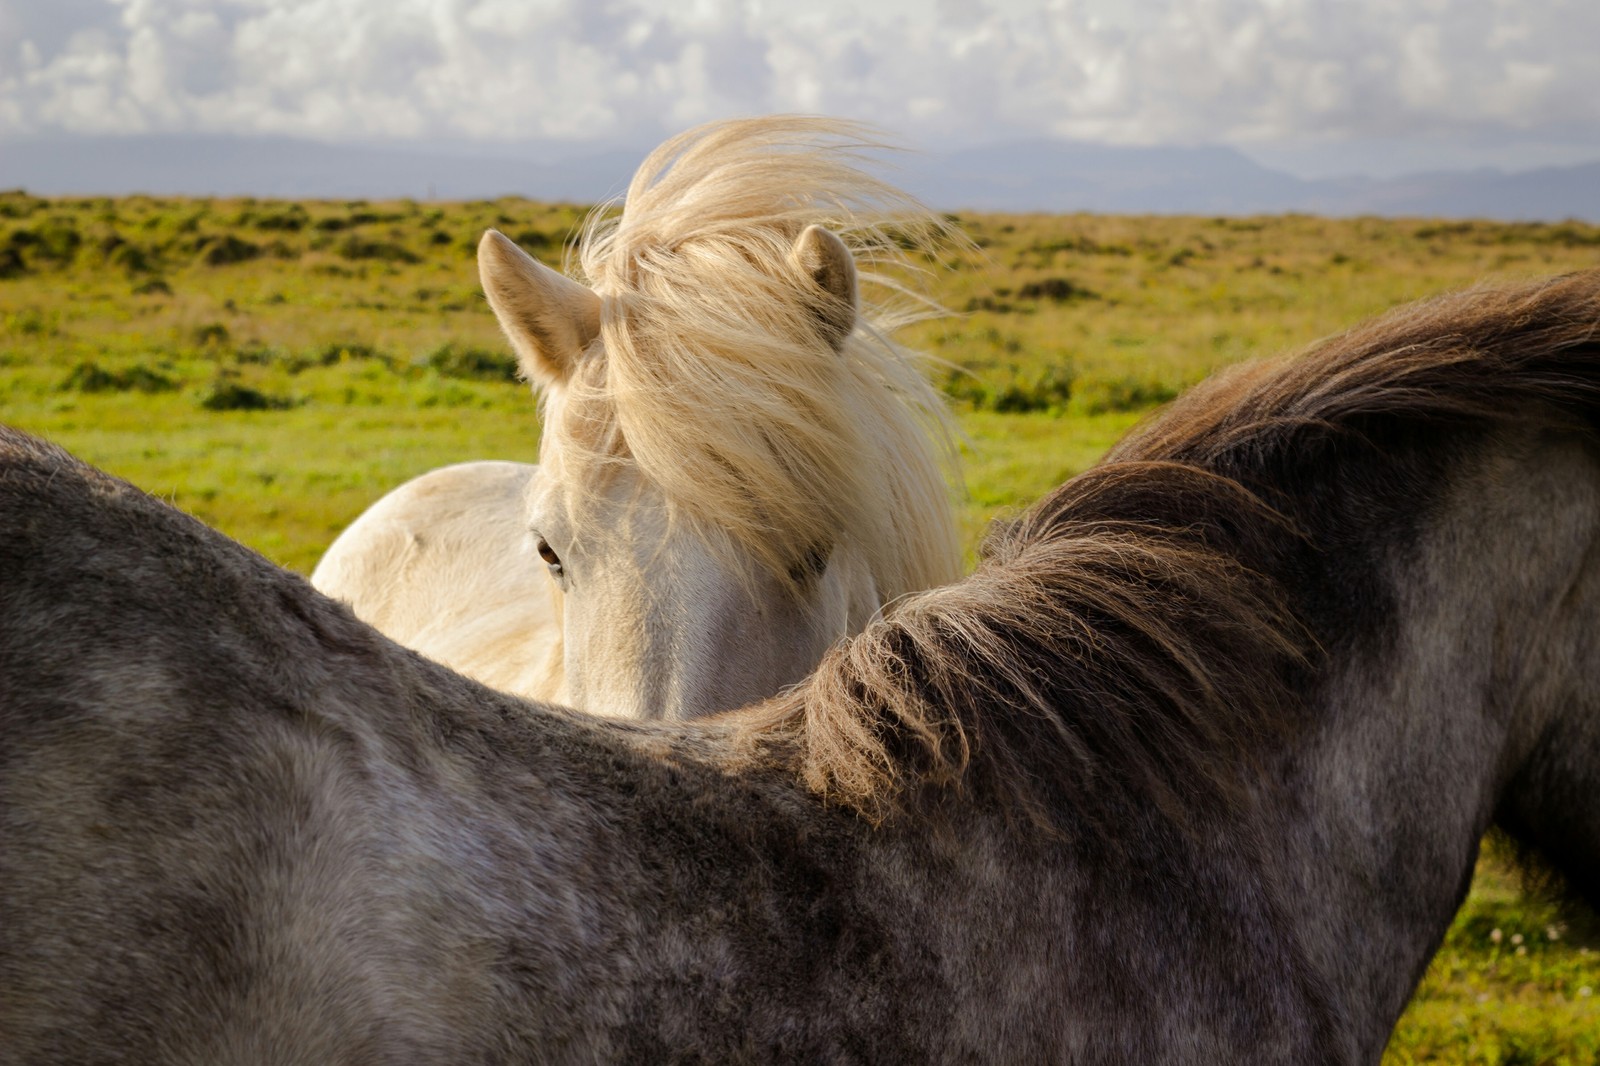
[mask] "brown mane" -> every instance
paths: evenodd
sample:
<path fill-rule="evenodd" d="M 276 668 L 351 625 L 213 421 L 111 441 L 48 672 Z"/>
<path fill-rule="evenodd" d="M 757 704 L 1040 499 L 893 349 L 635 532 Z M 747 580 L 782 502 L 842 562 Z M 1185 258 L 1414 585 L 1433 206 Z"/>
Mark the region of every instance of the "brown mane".
<path fill-rule="evenodd" d="M 904 600 L 885 618 L 831 652 L 810 681 L 752 718 L 774 727 L 810 788 L 879 821 L 912 797 L 936 797 L 942 789 L 997 790 L 1036 815 L 1069 809 L 1092 821 L 1115 817 L 1119 797 L 1137 789 L 1180 814 L 1237 792 L 1237 765 L 1267 737 L 1292 730 L 1320 633 L 1318 591 L 1338 584 L 1319 575 L 1319 547 L 1336 538 L 1373 537 L 1425 504 L 1426 466 L 1405 466 L 1395 455 L 1436 454 L 1452 430 L 1482 430 L 1516 418 L 1592 425 L 1600 389 L 1600 270 L 1521 287 L 1473 290 L 1406 307 L 1314 347 L 1299 358 L 1238 368 L 1198 387 L 1114 448 L 1099 466 L 1070 481 L 987 541 L 979 570 L 957 585 Z M 1388 511 L 1329 510 L 1349 492 Z"/>

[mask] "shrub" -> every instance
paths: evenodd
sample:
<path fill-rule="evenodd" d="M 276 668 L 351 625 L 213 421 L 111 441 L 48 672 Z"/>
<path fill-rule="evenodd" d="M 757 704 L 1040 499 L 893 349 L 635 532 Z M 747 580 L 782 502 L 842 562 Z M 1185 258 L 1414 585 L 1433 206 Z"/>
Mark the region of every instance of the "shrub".
<path fill-rule="evenodd" d="M 947 372 L 940 384 L 941 392 L 953 403 L 964 403 L 975 409 L 983 409 L 989 401 L 989 390 L 977 377 L 968 372 L 954 368 Z"/>
<path fill-rule="evenodd" d="M 1077 373 L 1070 363 L 1059 363 L 1047 366 L 1035 376 L 1025 379 L 1017 366 L 1010 367 L 1010 381 L 1003 386 L 990 388 L 971 375 L 958 370 L 949 371 L 940 388 L 952 401 L 967 403 L 975 409 L 988 409 L 999 413 L 1018 414 L 1064 410 L 1072 396 Z"/>
<path fill-rule="evenodd" d="M 9 189 L 0 192 L 0 218 L 24 218 L 46 205 L 46 200 L 31 195 L 22 189 Z"/>
<path fill-rule="evenodd" d="M 392 241 L 371 240 L 352 234 L 341 241 L 336 250 L 343 258 L 355 260 L 378 260 L 413 264 L 421 261 L 420 257 L 402 245 Z"/>
<path fill-rule="evenodd" d="M 1090 255 L 1132 256 L 1133 249 L 1126 244 L 1102 244 L 1087 236 L 1076 236 L 1049 240 L 1037 241 L 1023 250 L 1023 254 L 1033 254 L 1042 259 L 1048 259 L 1059 253 Z"/>
<path fill-rule="evenodd" d="M 1572 221 L 1548 227 L 1542 237 L 1542 242 L 1571 248 L 1600 246 L 1600 227 L 1592 226 Z"/>
<path fill-rule="evenodd" d="M 218 382 L 201 401 L 201 407 L 211 411 L 249 411 L 284 410 L 297 406 L 297 402 L 291 398 L 272 395 L 236 382 Z"/>
<path fill-rule="evenodd" d="M 131 275 L 150 272 L 153 268 L 152 258 L 148 250 L 137 244 L 132 243 L 113 236 L 102 242 L 102 247 L 109 265 L 122 269 Z"/>
<path fill-rule="evenodd" d="M 250 341 L 236 348 L 234 352 L 234 361 L 239 364 L 244 364 L 265 366 L 277 364 L 286 364 L 292 373 L 301 368 L 296 361 L 286 355 L 282 349 L 255 341 Z"/>
<path fill-rule="evenodd" d="M 1081 300 L 1099 299 L 1098 294 L 1063 277 L 1052 277 L 1025 283 L 1017 292 L 1018 297 L 1024 299 L 1046 299 L 1059 303 Z"/>
<path fill-rule="evenodd" d="M 14 230 L 7 241 L 6 246 L 20 258 L 45 260 L 56 265 L 66 265 L 74 259 L 82 242 L 82 238 L 72 221 L 58 218 L 48 219 L 33 227 Z"/>
<path fill-rule="evenodd" d="M 298 232 L 309 224 L 309 215 L 302 205 L 292 202 L 278 209 L 259 212 L 244 211 L 239 218 L 240 224 L 249 224 L 260 230 Z"/>
<path fill-rule="evenodd" d="M 1156 406 L 1174 399 L 1179 391 L 1165 383 L 1129 376 L 1118 378 L 1087 378 L 1079 388 L 1078 405 L 1085 414 L 1134 411 Z"/>
<path fill-rule="evenodd" d="M 45 311 L 35 308 L 25 308 L 4 317 L 7 330 L 20 336 L 41 337 L 56 336 L 59 332 L 59 313 L 52 311 Z"/>
<path fill-rule="evenodd" d="M 425 364 L 444 377 L 502 382 L 516 382 L 520 380 L 519 366 L 515 358 L 511 355 L 487 349 L 469 346 L 459 346 L 451 341 L 435 349 L 425 357 Z"/>
<path fill-rule="evenodd" d="M 244 240 L 230 234 L 218 236 L 210 236 L 200 239 L 197 244 L 201 260 L 205 265 L 212 266 L 230 265 L 258 258 L 262 253 L 261 247 L 256 243 Z"/>
<path fill-rule="evenodd" d="M 372 345 L 361 342 L 331 342 L 315 350 L 312 356 L 313 365 L 330 366 L 344 361 L 363 360 L 376 360 L 388 365 L 392 365 L 393 359 Z"/>
<path fill-rule="evenodd" d="M 218 322 L 214 322 L 197 327 L 193 333 L 194 342 L 203 347 L 214 347 L 227 343 L 230 338 L 230 332 L 224 324 Z"/>
<path fill-rule="evenodd" d="M 76 365 L 59 387 L 60 391 L 74 391 L 88 393 L 121 392 L 136 391 L 149 394 L 176 390 L 178 383 L 171 378 L 142 364 L 137 364 L 119 372 L 108 371 L 93 362 L 85 361 Z"/>
<path fill-rule="evenodd" d="M 1025 382 L 1015 376 L 1008 387 L 996 393 L 992 402 L 993 409 L 1002 413 L 1023 413 L 1064 409 L 1071 396 L 1076 374 L 1069 365 L 1053 365 L 1047 367 L 1033 380 Z"/>
<path fill-rule="evenodd" d="M 532 255 L 561 249 L 562 244 L 561 237 L 535 229 L 525 229 L 512 237 L 513 241 L 525 251 Z"/>
<path fill-rule="evenodd" d="M 1009 288 L 997 288 L 990 294 L 983 294 L 969 298 L 963 309 L 966 314 L 981 311 L 1001 314 L 1012 313 L 1017 309 L 1007 298 L 1013 293 Z"/>

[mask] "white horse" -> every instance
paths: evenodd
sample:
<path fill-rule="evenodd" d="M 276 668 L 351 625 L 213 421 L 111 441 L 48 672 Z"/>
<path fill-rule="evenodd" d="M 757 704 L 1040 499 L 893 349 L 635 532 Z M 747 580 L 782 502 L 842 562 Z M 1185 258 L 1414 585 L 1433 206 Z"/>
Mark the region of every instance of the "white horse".
<path fill-rule="evenodd" d="M 432 471 L 382 498 L 336 540 L 313 574 L 312 583 L 403 644 L 503 690 L 618 715 L 686 717 L 746 704 L 805 677 L 833 641 L 861 629 L 883 602 L 960 576 L 960 552 L 943 467 L 952 457 L 946 412 L 912 353 L 887 338 L 917 312 L 904 301 L 864 305 L 857 274 L 897 297 L 905 290 L 873 267 L 904 275 L 907 245 L 925 251 L 944 228 L 912 199 L 860 169 L 863 130 L 821 118 L 783 117 L 712 124 L 668 140 L 640 166 L 620 214 L 597 213 L 585 228 L 577 256 L 583 283 L 543 266 L 493 230 L 485 234 L 477 253 L 484 292 L 543 402 L 539 466 L 481 461 Z"/>

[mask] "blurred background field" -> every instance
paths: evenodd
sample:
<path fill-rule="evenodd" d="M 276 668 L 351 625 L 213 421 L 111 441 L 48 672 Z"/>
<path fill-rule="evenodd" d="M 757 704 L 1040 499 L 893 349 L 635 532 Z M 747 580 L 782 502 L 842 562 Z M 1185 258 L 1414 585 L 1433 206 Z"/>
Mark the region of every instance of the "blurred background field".
<path fill-rule="evenodd" d="M 0 420 L 37 433 L 173 502 L 286 566 L 307 573 L 333 536 L 380 494 L 428 468 L 474 458 L 536 459 L 537 411 L 478 289 L 472 249 L 490 225 L 554 266 L 585 209 L 510 199 L 466 203 L 42 198 L 0 193 Z M 1219 366 L 1296 349 L 1398 303 L 1480 281 L 1547 274 L 1600 264 L 1600 226 L 1288 216 L 1229 218 L 982 214 L 951 217 L 973 242 L 927 264 L 926 288 L 955 314 L 914 326 L 904 338 L 935 358 L 930 370 L 959 417 L 965 481 L 956 498 L 971 544 L 993 516 L 1013 511 L 1090 464 L 1137 420 Z M 1589 1063 L 1600 1061 L 1600 958 L 1595 930 L 1519 893 L 1505 861 L 1491 848 L 1465 907 L 1393 1040 L 1386 1062 Z"/>

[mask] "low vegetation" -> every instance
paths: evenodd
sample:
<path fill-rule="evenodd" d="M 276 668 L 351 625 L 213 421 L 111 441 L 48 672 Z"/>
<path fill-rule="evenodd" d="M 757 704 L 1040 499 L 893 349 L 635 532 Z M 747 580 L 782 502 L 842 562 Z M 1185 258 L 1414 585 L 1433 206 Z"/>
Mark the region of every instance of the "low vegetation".
<path fill-rule="evenodd" d="M 483 228 L 497 227 L 543 260 L 558 265 L 583 209 L 511 199 L 459 204 L 160 199 L 51 199 L 0 193 L 0 419 L 43 435 L 185 508 L 283 564 L 307 573 L 331 538 L 372 500 L 407 478 L 440 464 L 474 458 L 536 459 L 535 408 L 478 290 L 472 254 Z M 916 325 L 908 338 L 936 359 L 931 369 L 963 427 L 966 484 L 958 497 L 970 543 L 993 517 L 1016 509 L 1087 466 L 1138 419 L 1217 367 L 1294 348 L 1416 297 L 1482 280 L 1557 272 L 1600 263 L 1600 226 L 1411 220 L 972 215 L 955 219 L 974 243 L 926 264 L 925 287 L 956 315 Z M 1489 849 L 1467 903 L 1396 1032 L 1388 1063 L 1593 1063 L 1600 1059 L 1600 935 L 1518 889 L 1498 851 Z"/>

